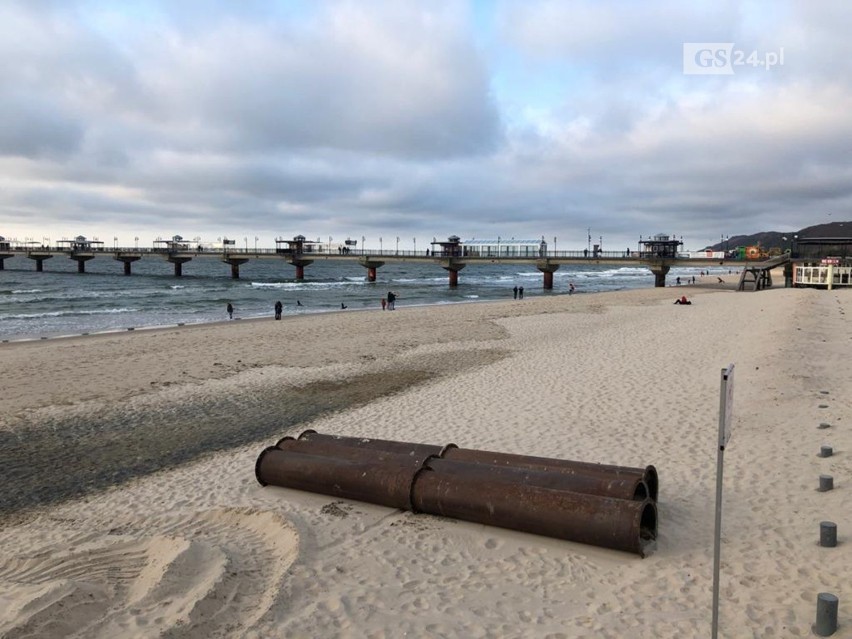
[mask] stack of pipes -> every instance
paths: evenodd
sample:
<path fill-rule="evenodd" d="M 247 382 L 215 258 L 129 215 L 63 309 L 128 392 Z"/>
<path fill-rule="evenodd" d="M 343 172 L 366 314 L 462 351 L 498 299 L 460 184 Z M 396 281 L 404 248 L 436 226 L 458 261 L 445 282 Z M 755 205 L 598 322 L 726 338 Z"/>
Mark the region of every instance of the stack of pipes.
<path fill-rule="evenodd" d="M 401 509 L 444 516 L 626 551 L 644 556 L 656 541 L 658 477 L 654 467 L 634 468 L 460 448 L 453 443 L 444 446 L 321 434 L 309 429 L 296 438 L 286 437 L 261 452 L 254 469 L 259 483 L 314 492 Z"/>

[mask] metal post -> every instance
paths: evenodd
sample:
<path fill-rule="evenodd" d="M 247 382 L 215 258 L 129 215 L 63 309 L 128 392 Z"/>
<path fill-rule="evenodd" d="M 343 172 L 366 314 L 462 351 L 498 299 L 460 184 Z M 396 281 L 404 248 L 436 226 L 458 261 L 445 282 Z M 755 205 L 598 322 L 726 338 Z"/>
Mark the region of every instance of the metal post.
<path fill-rule="evenodd" d="M 814 632 L 819 636 L 831 636 L 837 630 L 838 600 L 837 596 L 831 593 L 818 593 L 817 606 L 816 622 L 813 628 Z"/>
<path fill-rule="evenodd" d="M 722 503 L 723 473 L 724 449 L 730 437 L 730 426 L 732 403 L 734 365 L 730 364 L 727 368 L 721 370 L 719 424 L 719 435 L 717 457 L 716 499 L 715 514 L 714 557 L 713 592 L 712 611 L 712 638 L 717 639 L 718 635 L 719 582 L 720 564 L 721 538 Z"/>
<path fill-rule="evenodd" d="M 832 548 L 837 546 L 837 527 L 836 523 L 829 521 L 822 521 L 820 524 L 820 538 L 819 545 L 822 547 L 828 547 Z"/>

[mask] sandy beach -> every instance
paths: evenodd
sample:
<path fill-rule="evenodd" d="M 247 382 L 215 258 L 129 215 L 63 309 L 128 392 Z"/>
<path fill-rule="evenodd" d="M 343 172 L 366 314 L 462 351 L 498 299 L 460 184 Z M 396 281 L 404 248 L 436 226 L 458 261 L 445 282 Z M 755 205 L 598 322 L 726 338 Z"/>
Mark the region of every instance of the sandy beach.
<path fill-rule="evenodd" d="M 696 286 L 352 313 L 348 312 L 1 344 L 0 459 L 0 637 L 522 637 L 539 638 L 706 637 L 710 635 L 714 510 L 720 369 L 736 364 L 733 433 L 725 458 L 720 637 L 809 637 L 820 591 L 840 598 L 840 637 L 852 637 L 852 550 L 852 484 L 849 359 L 852 300 L 845 292 L 787 289 L 736 293 L 712 277 Z M 658 541 L 649 557 L 460 521 L 257 484 L 253 464 L 264 447 L 309 428 L 325 433 L 423 442 L 630 466 L 656 465 L 660 480 Z M 819 547 L 819 524 L 837 522 L 838 547 Z M 834 491 L 817 492 L 821 473 L 834 476 Z M 672 305 L 681 293 L 693 300 L 690 306 Z M 832 445 L 834 456 L 819 457 L 822 445 Z"/>

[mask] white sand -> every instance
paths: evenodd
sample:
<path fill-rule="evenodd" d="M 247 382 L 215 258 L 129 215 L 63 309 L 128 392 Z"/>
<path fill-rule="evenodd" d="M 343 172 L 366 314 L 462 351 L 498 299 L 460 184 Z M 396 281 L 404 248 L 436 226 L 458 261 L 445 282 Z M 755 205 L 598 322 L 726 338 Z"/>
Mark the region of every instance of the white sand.
<path fill-rule="evenodd" d="M 720 635 L 726 637 L 810 637 L 818 592 L 833 592 L 840 597 L 840 636 L 851 637 L 852 511 L 849 345 L 848 313 L 852 300 L 844 291 L 778 290 L 744 294 L 691 287 L 692 307 L 673 306 L 674 289 L 322 316 L 2 345 L 3 432 L 15 432 L 17 418 L 113 410 L 129 412 L 192 401 L 371 372 L 390 374 L 422 364 L 453 372 L 453 362 L 474 361 L 476 366 L 299 426 L 321 432 L 434 443 L 636 466 L 655 464 L 661 476 L 657 549 L 647 558 L 554 539 L 273 487 L 261 487 L 254 478 L 254 461 L 284 431 L 263 441 L 73 501 L 0 519 L 0 635 L 9 637 L 224 636 L 267 637 L 707 637 L 710 632 L 716 450 L 720 368 L 736 363 L 733 438 L 726 453 Z M 834 549 L 818 547 L 821 520 L 837 522 L 839 543 Z M 819 474 L 834 475 L 835 491 L 817 493 Z M 817 457 L 822 444 L 833 445 L 834 457 Z"/>

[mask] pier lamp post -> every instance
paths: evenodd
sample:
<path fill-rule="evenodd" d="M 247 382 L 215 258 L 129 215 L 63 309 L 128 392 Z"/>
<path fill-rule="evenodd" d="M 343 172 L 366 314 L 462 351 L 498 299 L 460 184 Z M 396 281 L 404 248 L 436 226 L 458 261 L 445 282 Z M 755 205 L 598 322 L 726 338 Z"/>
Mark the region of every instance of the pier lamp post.
<path fill-rule="evenodd" d="M 247 237 L 248 236 L 244 237 L 245 249 L 246 252 L 248 252 L 248 241 Z"/>
<path fill-rule="evenodd" d="M 118 239 L 117 236 L 114 236 L 114 250 L 117 250 L 117 243 Z"/>
<path fill-rule="evenodd" d="M 136 236 L 134 237 L 135 243 L 135 249 L 138 250 L 138 240 L 139 240 L 138 236 Z"/>
<path fill-rule="evenodd" d="M 398 256 L 399 252 L 399 240 L 400 240 L 399 236 L 396 236 L 396 248 L 395 252 Z"/>
<path fill-rule="evenodd" d="M 553 250 L 554 255 L 556 255 L 557 251 L 557 237 L 555 236 L 554 235 Z"/>
<path fill-rule="evenodd" d="M 497 240 L 497 244 L 496 249 L 498 259 L 500 256 L 500 243 L 501 239 L 499 235 L 498 234 Z"/>
<path fill-rule="evenodd" d="M 414 237 L 413 240 L 413 251 L 416 256 L 416 237 Z"/>
<path fill-rule="evenodd" d="M 255 236 L 255 253 L 257 253 L 257 245 L 259 238 L 258 236 Z"/>
<path fill-rule="evenodd" d="M 383 241 L 381 236 L 379 237 L 380 247 L 380 254 L 381 254 L 383 250 L 382 245 Z"/>
<path fill-rule="evenodd" d="M 328 239 L 328 252 L 330 255 L 331 251 L 331 248 L 332 236 L 329 236 Z"/>
<path fill-rule="evenodd" d="M 362 245 L 362 256 L 365 252 L 365 236 L 362 235 L 361 241 L 362 239 L 361 247 Z"/>

